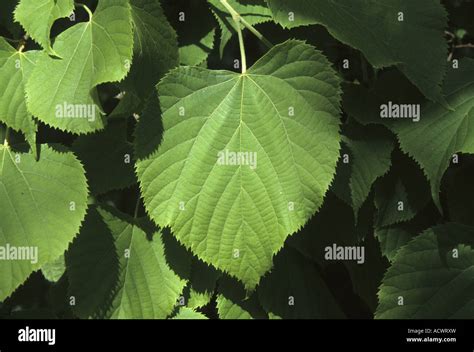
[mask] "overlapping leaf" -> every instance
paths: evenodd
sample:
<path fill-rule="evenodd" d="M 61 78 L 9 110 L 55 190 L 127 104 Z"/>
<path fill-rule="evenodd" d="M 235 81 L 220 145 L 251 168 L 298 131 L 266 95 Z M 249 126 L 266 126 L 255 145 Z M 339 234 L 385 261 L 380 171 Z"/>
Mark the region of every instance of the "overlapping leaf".
<path fill-rule="evenodd" d="M 193 257 L 190 275 L 189 285 L 188 283 L 189 291 L 189 298 L 187 304 L 187 306 L 194 309 L 202 307 L 210 303 L 213 297 L 217 281 L 221 274 L 221 273 L 211 266 L 209 266 Z"/>
<path fill-rule="evenodd" d="M 375 186 L 375 204 L 377 208 L 377 215 L 375 223 L 376 227 L 380 228 L 399 223 L 405 222 L 414 218 L 419 212 L 425 208 L 431 199 L 430 194 L 429 185 L 421 170 L 418 166 L 412 159 L 398 151 L 393 156 L 393 164 L 390 172 Z"/>
<path fill-rule="evenodd" d="M 260 304 L 257 291 L 256 291 L 249 295 L 242 284 L 238 281 L 226 275 L 224 275 L 219 281 L 216 300 L 217 306 L 217 313 L 220 319 L 267 319 L 268 315 Z"/>
<path fill-rule="evenodd" d="M 423 107 L 420 122 L 413 125 L 401 123 L 395 124 L 391 127 L 397 134 L 402 150 L 413 157 L 421 166 L 430 181 L 432 196 L 436 203 L 440 208 L 439 193 L 442 178 L 455 152 L 474 153 L 474 60 L 470 59 L 461 60 L 459 69 L 450 68 L 444 86 L 444 91 L 447 96 L 447 101 L 453 110 L 449 110 L 438 104 L 428 104 Z"/>
<path fill-rule="evenodd" d="M 74 0 L 21 0 L 15 10 L 15 20 L 18 21 L 29 35 L 51 54 L 55 54 L 51 47 L 50 38 L 50 31 L 53 24 L 57 19 L 69 16 L 73 12 L 74 6 Z"/>
<path fill-rule="evenodd" d="M 114 237 L 102 218 L 96 207 L 92 205 L 89 209 L 83 225 L 79 234 L 71 245 L 65 256 L 68 280 L 68 295 L 74 299 L 72 310 L 76 316 L 83 319 L 94 318 L 103 318 L 107 313 L 114 297 L 113 293 L 117 285 L 119 274 L 119 260 L 115 246 Z"/>
<path fill-rule="evenodd" d="M 439 104 L 423 101 L 418 97 L 411 86 L 397 75 L 387 74 L 380 78 L 374 88 L 370 90 L 361 87 L 351 86 L 347 88 L 344 97 L 344 104 L 345 110 L 360 122 L 366 124 L 378 123 L 383 124 L 395 132 L 400 143 L 402 151 L 411 156 L 421 167 L 430 182 L 432 197 L 439 209 L 441 209 L 439 194 L 440 190 L 441 180 L 455 153 L 474 153 L 474 133 L 472 129 L 472 121 L 474 114 L 473 96 L 474 82 L 472 78 L 474 70 L 474 59 L 464 59 L 459 62 L 459 68 L 449 68 L 447 76 L 442 89 L 446 95 L 446 100 L 452 109 L 448 109 Z M 410 119 L 381 119 L 380 114 L 380 107 L 390 101 L 396 104 L 420 104 L 420 121 L 414 122 Z"/>
<path fill-rule="evenodd" d="M 16 50 L 2 38 L 0 38 L 0 90 L 2 93 L 0 96 L 0 121 L 4 122 L 7 126 L 17 131 L 23 132 L 28 139 L 33 142 L 35 140 L 36 124 L 33 120 L 31 114 L 27 111 L 26 100 L 25 85 L 28 79 L 38 57 L 39 52 L 35 51 L 21 52 Z"/>
<path fill-rule="evenodd" d="M 266 312 L 270 312 L 286 319 L 335 319 L 344 318 L 344 313 L 342 312 L 314 264 L 290 247 L 279 253 L 275 260 L 275 266 L 272 272 L 262 280 L 261 286 L 259 286 L 258 293 L 260 301 Z"/>
<path fill-rule="evenodd" d="M 352 202 L 351 202 L 356 218 L 362 205 L 369 195 L 373 184 L 377 179 L 387 173 L 390 168 L 391 162 L 391 154 L 394 148 L 394 144 L 391 137 L 387 131 L 369 126 L 362 129 L 356 128 L 351 130 L 348 125 L 347 131 L 348 137 L 346 142 L 352 154 L 348 158 L 346 166 L 351 168 L 349 182 L 350 194 Z"/>
<path fill-rule="evenodd" d="M 111 122 L 104 131 L 91 135 L 79 136 L 74 143 L 72 149 L 76 154 L 84 163 L 91 190 L 95 194 L 101 194 L 116 189 L 122 189 L 136 183 L 136 179 L 133 166 L 133 148 L 131 143 L 127 141 L 127 124 L 125 120 L 120 120 Z"/>
<path fill-rule="evenodd" d="M 359 237 L 355 226 L 354 215 L 351 207 L 335 196 L 333 193 L 329 192 L 326 197 L 323 205 L 318 213 L 296 234 L 288 239 L 287 244 L 298 250 L 303 255 L 323 267 L 331 263 L 325 259 L 325 248 L 334 244 L 342 246 L 355 246 Z"/>
<path fill-rule="evenodd" d="M 474 314 L 474 252 L 471 247 L 474 234 L 473 228 L 454 224 L 447 224 L 426 231 L 399 250 L 391 266 L 385 275 L 379 293 L 379 305 L 375 317 L 381 319 L 390 318 L 403 319 L 427 319 L 472 318 Z M 451 241 L 461 237 L 470 238 L 471 243 L 455 245 L 453 249 L 440 252 L 441 238 L 447 235 Z M 466 243 L 464 240 L 458 243 Z"/>
<path fill-rule="evenodd" d="M 180 279 L 169 267 L 165 259 L 164 248 L 159 232 L 155 233 L 152 239 L 148 239 L 146 233 L 139 227 L 116 217 L 105 211 L 100 211 L 107 225 L 114 236 L 117 253 L 120 267 L 119 280 L 109 314 L 111 318 L 125 319 L 138 318 L 166 318 L 171 312 L 177 300 L 185 285 L 185 281 Z"/>
<path fill-rule="evenodd" d="M 45 264 L 55 260 L 65 251 L 79 230 L 80 225 L 85 215 L 87 204 L 87 184 L 82 166 L 72 153 L 61 151 L 57 151 L 45 145 L 41 146 L 39 162 L 31 153 L 22 153 L 13 151 L 8 145 L 0 145 L 0 247 L 5 248 L 27 248 L 31 258 L 20 260 L 3 260 L 0 266 L 0 302 L 9 296 L 19 285 L 23 283 L 32 272 L 40 268 Z M 39 255 L 34 259 L 34 251 Z"/>
<path fill-rule="evenodd" d="M 403 228 L 402 226 L 398 225 L 399 226 L 388 227 L 376 229 L 375 234 L 379 241 L 382 249 L 383 254 L 391 261 L 393 260 L 398 250 L 412 239 L 414 235 L 410 232 Z"/>
<path fill-rule="evenodd" d="M 272 20 L 272 15 L 270 11 L 263 0 L 229 0 L 228 2 L 241 17 L 245 19 L 245 21 L 251 25 L 254 25 L 270 21 Z M 208 0 L 212 10 L 218 21 L 221 32 L 219 52 L 221 57 L 223 56 L 224 50 L 229 41 L 236 30 L 234 20 L 220 0 Z"/>
<path fill-rule="evenodd" d="M 76 292 L 81 296 L 86 294 L 85 289 L 89 283 L 91 289 L 100 293 L 88 299 L 88 305 L 81 304 L 80 310 L 81 316 L 89 314 L 93 316 L 105 317 L 115 319 L 164 319 L 171 314 L 185 285 L 186 281 L 179 278 L 167 263 L 160 231 L 155 233 L 151 237 L 133 220 L 121 214 L 98 207 L 98 214 L 92 214 L 87 227 L 81 233 L 68 255 L 68 267 L 72 267 L 71 273 L 72 293 Z M 100 274 L 106 275 L 107 279 L 101 278 Z M 107 265 L 101 268 L 104 261 Z M 93 239 L 97 235 L 100 239 Z M 88 265 L 83 267 L 84 262 Z"/>
<path fill-rule="evenodd" d="M 63 32 L 55 40 L 53 49 L 62 59 L 53 58 L 44 53 L 39 58 L 26 87 L 29 111 L 40 120 L 53 127 L 78 134 L 91 132 L 102 129 L 104 125 L 100 103 L 95 88 L 98 84 L 122 80 L 128 72 L 132 58 L 133 37 L 130 6 L 127 0 L 101 0 L 96 10 L 88 22 L 77 24 Z"/>
<path fill-rule="evenodd" d="M 130 0 L 131 11 L 134 28 L 134 36 L 133 63 L 129 74 L 124 84 L 126 88 L 130 87 L 142 98 L 147 97 L 153 91 L 156 84 L 168 70 L 178 65 L 178 46 L 176 33 L 167 20 L 158 0 Z"/>
<path fill-rule="evenodd" d="M 190 308 L 186 307 L 182 307 L 173 319 L 184 320 L 204 320 L 208 319 L 205 315 Z"/>
<path fill-rule="evenodd" d="M 276 21 L 289 28 L 303 25 L 314 24 L 323 24 L 335 38 L 362 51 L 370 63 L 376 67 L 383 67 L 395 65 L 430 99 L 438 101 L 443 101 L 441 86 L 446 65 L 447 47 L 444 38 L 444 30 L 447 24 L 447 13 L 438 0 L 419 0 L 415 1 L 395 0 L 341 0 L 337 1 L 327 0 L 266 0 L 272 12 Z"/>
<path fill-rule="evenodd" d="M 366 303 L 369 308 L 371 313 L 374 313 L 377 307 L 378 302 L 377 295 L 377 290 L 380 284 L 382 278 L 388 266 L 388 262 L 383 256 L 378 242 L 372 234 L 368 234 L 361 242 L 356 245 L 364 247 L 364 261 L 362 264 L 355 261 L 345 261 L 344 264 L 348 271 L 351 279 L 354 292 Z"/>
<path fill-rule="evenodd" d="M 194 66 L 201 65 L 205 66 L 205 62 L 213 48 L 216 29 L 215 20 L 205 0 L 169 0 L 162 2 L 169 19 L 178 35 L 179 49 L 179 57 L 181 65 L 189 65 Z"/>
<path fill-rule="evenodd" d="M 220 319 L 245 320 L 253 319 L 251 314 L 245 310 L 240 306 L 234 303 L 230 300 L 221 295 L 217 296 L 217 308 Z"/>
<path fill-rule="evenodd" d="M 64 255 L 60 255 L 57 259 L 45 264 L 41 269 L 41 271 L 43 275 L 48 281 L 57 283 L 65 273 L 65 262 Z"/>

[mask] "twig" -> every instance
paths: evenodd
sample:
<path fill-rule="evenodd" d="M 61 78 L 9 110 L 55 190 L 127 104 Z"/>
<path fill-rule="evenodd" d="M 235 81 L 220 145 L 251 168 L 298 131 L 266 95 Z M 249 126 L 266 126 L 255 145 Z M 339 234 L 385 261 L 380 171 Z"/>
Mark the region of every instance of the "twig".
<path fill-rule="evenodd" d="M 223 5 L 229 12 L 232 16 L 235 22 L 235 20 L 240 21 L 244 27 L 245 27 L 251 32 L 261 41 L 269 48 L 273 48 L 273 45 L 269 40 L 265 38 L 263 34 L 261 33 L 254 27 L 245 20 L 227 1 L 228 0 L 220 0 Z"/>
<path fill-rule="evenodd" d="M 457 49 L 464 48 L 474 48 L 474 44 L 470 43 L 466 43 L 468 44 L 462 44 L 456 45 L 453 47 Z"/>

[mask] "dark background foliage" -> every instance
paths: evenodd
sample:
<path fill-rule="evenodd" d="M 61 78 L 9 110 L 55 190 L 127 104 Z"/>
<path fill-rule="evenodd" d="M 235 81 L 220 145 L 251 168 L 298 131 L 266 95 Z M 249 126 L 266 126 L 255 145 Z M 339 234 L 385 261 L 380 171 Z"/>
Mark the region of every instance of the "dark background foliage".
<path fill-rule="evenodd" d="M 322 278 L 340 308 L 343 316 L 350 318 L 372 318 L 377 304 L 376 293 L 383 275 L 389 264 L 387 258 L 382 255 L 378 241 L 372 235 L 376 209 L 373 207 L 374 191 L 362 207 L 358 219 L 354 219 L 352 209 L 338 195 L 337 178 L 321 210 L 299 233 L 289 238 L 285 247 L 302 254 L 301 261 L 307 261 Z M 321 26 L 310 26 L 287 30 L 272 22 L 258 25 L 258 29 L 275 44 L 290 38 L 300 38 L 322 50 L 346 82 L 356 81 L 369 88 L 373 87 L 381 77 L 400 74 L 395 67 L 375 71 L 360 52 L 336 40 Z M 459 166 L 451 165 L 443 178 L 441 203 L 445 211 L 441 215 L 431 200 L 420 206 L 420 210 L 414 218 L 403 224 L 404 228 L 419 232 L 434 225 L 453 221 L 474 226 L 474 208 L 473 203 L 474 157 L 462 154 Z M 75 318 L 68 302 L 68 278 L 66 274 L 57 282 L 49 282 L 40 271 L 35 273 L 13 295 L 0 305 L 0 318 Z M 193 41 L 193 36 L 199 36 L 215 24 L 215 19 L 210 12 L 206 0 L 163 0 L 162 4 L 168 19 L 177 32 L 180 44 L 185 44 Z M 449 58 L 474 57 L 474 0 L 442 0 L 449 14 L 449 26 L 446 30 L 446 39 L 449 44 Z M 334 237 L 350 243 L 364 242 L 368 252 L 366 255 L 371 264 L 362 269 L 358 267 L 339 262 L 329 264 L 312 260 L 311 251 L 315 251 L 328 243 L 334 242 Z M 132 185 L 119 190 L 112 190 L 105 193 L 91 195 L 90 204 L 106 204 L 132 216 L 146 216 L 141 203 L 137 181 L 133 180 Z M 221 59 L 218 48 L 219 33 L 216 33 L 214 47 L 210 48 L 206 66 L 212 69 L 224 69 L 236 71 L 233 67 L 234 59 L 240 57 L 237 37 L 233 36 Z M 2 0 L 2 11 L 0 15 L 0 35 L 10 39 L 13 43 L 21 41 L 24 34 L 20 26 L 11 19 L 16 0 Z M 53 129 L 39 122 L 38 143 L 60 143 L 73 149 L 77 136 Z M 241 297 L 245 295 L 239 283 L 199 263 L 202 271 L 219 278 L 218 287 L 219 292 L 226 292 L 231 296 Z M 116 111 L 119 101 L 120 88 L 114 84 L 104 84 L 99 87 L 100 99 L 108 115 Z M 245 38 L 249 67 L 268 50 L 258 39 L 246 31 Z M 125 114 L 110 123 L 124 124 L 128 142 L 133 144 L 133 135 L 136 124 L 134 116 Z M 402 174 L 418 167 L 404 158 L 397 146 L 392 157 L 401 159 L 397 164 Z M 177 21 L 177 14 L 184 9 L 192 9 L 196 23 L 194 27 L 188 23 L 184 26 Z M 265 315 L 257 297 L 251 297 L 245 308 L 257 317 Z M 57 21 L 52 30 L 52 38 L 73 24 L 66 19 Z M 211 318 L 217 318 L 216 302 L 214 298 L 210 303 L 200 310 Z M 414 98 L 420 93 L 407 80 L 402 78 L 398 89 L 406 91 L 412 89 Z M 78 21 L 87 21 L 87 14 L 79 8 L 76 13 Z M 352 61 L 351 70 L 342 70 L 342 61 L 348 58 Z M 24 142 L 21 135 L 13 134 L 11 138 L 14 144 Z M 169 233 L 165 237 L 171 246 L 180 247 Z M 29 39 L 26 43 L 27 50 L 40 47 Z M 94 10 L 97 0 L 82 1 Z M 343 122 L 356 124 L 343 112 Z M 347 233 L 357 234 L 358 238 L 347 239 Z M 279 256 L 288 254 L 281 252 L 274 261 L 279 266 Z M 316 231 L 320 235 L 316 244 L 313 235 Z M 179 272 L 179 264 L 169 263 Z M 185 255 L 192 257 L 185 249 L 179 248 Z M 5 131 L 0 124 L 0 137 Z M 272 283 L 266 283 L 264 278 L 263 289 Z M 385 183 L 390 173 L 382 178 Z M 425 187 L 417 183 L 414 188 Z M 374 186 L 380 187 L 381 180 Z M 86 143 L 96 143 L 93 139 Z"/>

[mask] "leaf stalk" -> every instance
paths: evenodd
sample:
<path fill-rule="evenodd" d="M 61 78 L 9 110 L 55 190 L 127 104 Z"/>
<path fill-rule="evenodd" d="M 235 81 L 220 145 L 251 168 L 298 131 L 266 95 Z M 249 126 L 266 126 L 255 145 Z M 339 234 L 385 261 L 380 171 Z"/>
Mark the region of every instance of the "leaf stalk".
<path fill-rule="evenodd" d="M 273 45 L 269 40 L 265 38 L 263 34 L 259 32 L 256 28 L 247 22 L 227 1 L 228 0 L 221 0 L 221 2 L 226 8 L 232 16 L 234 20 L 237 19 L 251 32 L 269 48 L 273 48 Z"/>
<path fill-rule="evenodd" d="M 227 0 L 219 0 L 222 4 L 227 10 L 232 17 L 233 20 L 236 25 L 236 28 L 238 37 L 242 60 L 242 73 L 246 73 L 246 61 L 245 50 L 242 32 L 242 25 L 246 28 L 253 34 L 265 45 L 269 48 L 273 47 L 272 43 L 267 39 L 254 27 L 250 24 L 229 4 Z"/>
<path fill-rule="evenodd" d="M 80 3 L 75 3 L 76 6 L 80 6 L 81 7 L 88 13 L 89 19 L 90 20 L 92 20 L 93 15 L 91 10 L 89 9 L 87 5 Z"/>
<path fill-rule="evenodd" d="M 10 146 L 8 141 L 10 132 L 10 129 L 7 125 L 5 132 L 3 145 L 6 147 Z"/>
<path fill-rule="evenodd" d="M 220 0 L 224 7 L 229 11 L 236 26 L 237 33 L 238 37 L 241 56 L 241 61 L 242 74 L 246 73 L 247 68 L 246 57 L 245 47 L 242 33 L 241 22 L 241 17 L 226 0 Z"/>

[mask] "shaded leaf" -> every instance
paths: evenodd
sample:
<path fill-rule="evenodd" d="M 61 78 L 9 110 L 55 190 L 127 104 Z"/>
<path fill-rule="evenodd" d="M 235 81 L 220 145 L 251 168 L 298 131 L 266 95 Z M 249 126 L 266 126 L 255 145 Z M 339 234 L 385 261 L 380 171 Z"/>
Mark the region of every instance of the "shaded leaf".
<path fill-rule="evenodd" d="M 125 77 L 129 70 L 129 64 L 132 59 L 132 52 L 133 40 L 130 5 L 127 0 L 101 0 L 92 17 L 88 21 L 74 25 L 56 37 L 53 49 L 62 59 L 52 58 L 45 53 L 40 56 L 26 87 L 28 108 L 32 114 L 45 123 L 61 130 L 81 134 L 103 129 L 104 125 L 101 105 L 98 99 L 95 87 L 102 83 L 120 81 Z"/>
<path fill-rule="evenodd" d="M 284 26 L 291 28 L 297 26 L 312 24 L 322 24 L 338 40 L 362 51 L 369 62 L 374 66 L 378 68 L 396 65 L 429 99 L 443 102 L 441 87 L 446 65 L 447 47 L 444 38 L 444 30 L 447 25 L 447 13 L 441 4 L 435 0 L 419 0 L 415 1 L 395 0 L 386 0 L 382 2 L 375 0 L 340 0 L 336 2 L 329 0 L 304 0 L 300 1 L 280 0 L 266 0 L 273 13 L 275 20 Z"/>
<path fill-rule="evenodd" d="M 405 246 L 399 250 L 391 266 L 385 275 L 378 294 L 379 298 L 379 304 L 376 314 L 376 318 L 381 319 L 393 318 L 402 319 L 427 319 L 470 318 L 474 317 L 474 252 L 470 246 L 458 245 L 454 248 L 457 252 L 449 251 L 441 255 L 439 251 L 439 242 L 436 235 L 439 230 L 449 233 L 449 237 L 457 237 L 462 231 L 469 232 L 469 237 L 474 238 L 474 232 L 472 228 L 462 228 L 454 224 L 448 224 L 425 231 L 422 235 L 416 237 Z"/>
<path fill-rule="evenodd" d="M 344 318 L 344 314 L 340 309 L 337 303 L 322 278 L 315 265 L 306 259 L 292 248 L 286 248 L 276 256 L 274 269 L 262 280 L 258 290 L 258 295 L 261 303 L 265 310 L 286 319 L 331 319 Z"/>
<path fill-rule="evenodd" d="M 133 63 L 129 73 L 124 83 L 125 88 L 129 87 L 141 97 L 145 98 L 154 92 L 154 87 L 167 71 L 178 65 L 178 46 L 176 33 L 167 20 L 158 0 L 130 0 L 131 12 L 134 29 Z"/>
<path fill-rule="evenodd" d="M 136 181 L 134 170 L 133 150 L 132 143 L 128 142 L 127 137 L 127 121 L 123 120 L 121 121 L 114 121 L 109 124 L 104 131 L 91 135 L 79 136 L 73 144 L 72 149 L 76 154 L 84 163 L 91 190 L 95 194 L 101 194 L 116 189 L 122 189 L 133 185 Z"/>

